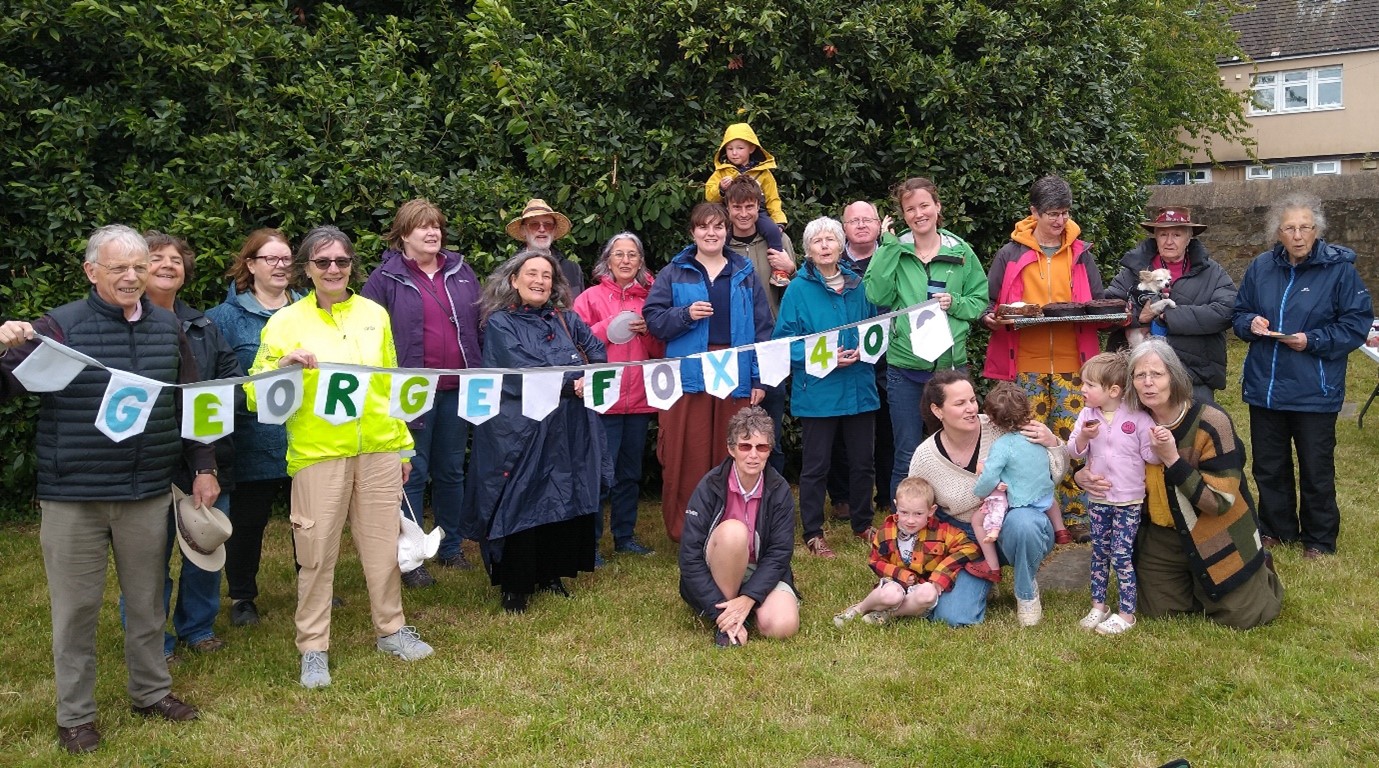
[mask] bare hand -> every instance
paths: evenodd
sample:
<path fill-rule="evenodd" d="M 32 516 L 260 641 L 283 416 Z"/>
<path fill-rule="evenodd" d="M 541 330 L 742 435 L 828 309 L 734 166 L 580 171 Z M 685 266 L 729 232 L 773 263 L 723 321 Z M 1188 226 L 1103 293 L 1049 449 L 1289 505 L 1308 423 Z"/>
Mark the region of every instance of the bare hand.
<path fill-rule="evenodd" d="M 1151 430 L 1151 447 L 1163 466 L 1168 467 L 1175 463 L 1179 457 L 1179 453 L 1171 431 L 1168 427 L 1156 425 Z"/>
<path fill-rule="evenodd" d="M 1111 491 L 1111 483 L 1105 476 L 1092 472 L 1089 468 L 1085 467 L 1073 474 L 1077 485 L 1094 497 L 1103 498 Z"/>
<path fill-rule="evenodd" d="M 995 330 L 1003 325 L 993 313 L 986 313 L 980 318 L 980 322 L 989 330 Z"/>
<path fill-rule="evenodd" d="M 1251 320 L 1250 327 L 1251 332 L 1257 335 L 1267 335 L 1270 329 L 1267 318 L 1261 315 L 1257 315 Z"/>
<path fill-rule="evenodd" d="M 733 180 L 733 176 L 725 176 L 719 181 L 720 192 L 726 191 L 728 187 L 732 184 Z"/>
<path fill-rule="evenodd" d="M 1159 313 L 1153 310 L 1153 304 L 1147 301 L 1139 313 L 1139 322 L 1142 324 L 1147 324 L 1153 321 L 1155 317 L 1157 317 Z"/>
<path fill-rule="evenodd" d="M 893 227 L 893 218 L 889 214 L 883 217 L 880 227 L 881 226 L 882 231 L 894 234 Z"/>
<path fill-rule="evenodd" d="M 192 491 L 191 495 L 195 505 L 199 507 L 212 507 L 220 494 L 220 487 L 216 476 L 208 473 L 196 475 L 193 480 Z"/>
<path fill-rule="evenodd" d="M 17 347 L 34 338 L 34 331 L 32 326 L 29 322 L 10 320 L 0 326 L 0 344 L 7 348 Z"/>
<path fill-rule="evenodd" d="M 688 306 L 690 320 L 696 321 L 711 317 L 714 313 L 712 304 L 707 301 L 695 301 Z"/>
<path fill-rule="evenodd" d="M 401 465 L 402 482 L 404 487 L 410 478 L 412 470 L 412 466 L 410 461 L 403 461 Z"/>
<path fill-rule="evenodd" d="M 628 324 L 628 329 L 635 334 L 640 335 L 645 335 L 648 331 L 647 323 L 643 317 L 639 316 Z"/>
<path fill-rule="evenodd" d="M 737 596 L 714 605 L 722 610 L 717 618 L 716 623 L 719 629 L 733 635 L 736 630 L 741 629 L 750 612 L 755 606 L 755 602 L 751 597 L 744 595 Z"/>
<path fill-rule="evenodd" d="M 1091 419 L 1083 422 L 1079 440 L 1079 447 L 1085 448 L 1086 443 L 1098 436 L 1101 426 L 1101 419 Z"/>
<path fill-rule="evenodd" d="M 768 248 L 766 252 L 768 262 L 773 270 L 784 272 L 787 274 L 793 274 L 796 270 L 796 265 L 785 251 Z"/>
<path fill-rule="evenodd" d="M 764 399 L 765 391 L 759 388 L 753 388 L 750 392 L 749 404 L 754 406 L 759 404 Z"/>
<path fill-rule="evenodd" d="M 946 312 L 952 306 L 952 296 L 948 293 L 939 293 L 931 295 L 931 298 L 938 300 L 940 308 Z"/>
<path fill-rule="evenodd" d="M 1032 442 L 1049 448 L 1058 447 L 1058 439 L 1045 424 L 1036 420 L 1030 420 L 1021 429 L 1021 434 Z"/>
<path fill-rule="evenodd" d="M 840 349 L 837 358 L 837 363 L 839 368 L 850 366 L 860 360 L 860 353 L 858 350 L 846 349 Z"/>
<path fill-rule="evenodd" d="M 574 380 L 572 386 L 575 396 L 582 399 L 584 395 L 584 377 L 582 376 L 579 378 Z"/>
<path fill-rule="evenodd" d="M 1301 352 L 1307 348 L 1308 342 L 1306 334 L 1300 332 L 1283 337 L 1279 337 L 1278 341 L 1294 351 Z"/>
<path fill-rule="evenodd" d="M 304 348 L 298 348 L 280 358 L 277 365 L 281 368 L 294 364 L 300 364 L 305 368 L 310 369 L 314 369 L 318 367 L 318 362 L 316 356 L 311 352 Z"/>

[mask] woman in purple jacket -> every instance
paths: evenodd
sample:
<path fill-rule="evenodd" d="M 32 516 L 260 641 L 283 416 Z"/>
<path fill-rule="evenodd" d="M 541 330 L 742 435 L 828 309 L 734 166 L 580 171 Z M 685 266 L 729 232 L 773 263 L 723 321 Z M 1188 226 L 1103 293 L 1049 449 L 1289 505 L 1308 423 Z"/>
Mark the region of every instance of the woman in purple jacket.
<path fill-rule="evenodd" d="M 400 367 L 459 369 L 480 364 L 478 305 L 480 287 L 476 275 L 460 254 L 442 250 L 446 218 L 439 208 L 427 200 L 418 198 L 401 205 L 386 238 L 390 247 L 382 254 L 382 263 L 370 275 L 361 293 L 389 310 Z M 432 409 L 408 425 L 416 446 L 411 475 L 404 488 L 409 515 L 420 525 L 424 490 L 429 479 L 432 487 L 431 503 L 435 522 L 444 532 L 437 559 L 442 566 L 463 569 L 471 568 L 461 549 L 460 520 L 465 475 L 464 463 L 470 427 L 458 414 L 458 376 L 441 376 Z M 404 586 L 425 587 L 435 582 L 423 566 L 402 575 Z"/>

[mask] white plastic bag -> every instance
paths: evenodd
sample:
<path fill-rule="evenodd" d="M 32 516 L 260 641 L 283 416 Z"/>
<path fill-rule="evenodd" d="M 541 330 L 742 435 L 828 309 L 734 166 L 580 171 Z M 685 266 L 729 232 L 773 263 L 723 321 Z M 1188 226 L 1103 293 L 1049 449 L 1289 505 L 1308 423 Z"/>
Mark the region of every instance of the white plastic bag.
<path fill-rule="evenodd" d="M 422 565 L 425 560 L 435 557 L 444 533 L 437 525 L 430 533 L 424 533 L 421 527 L 405 512 L 400 509 L 401 525 L 398 542 L 398 559 L 400 570 L 405 573 L 414 570 Z M 410 505 L 404 495 L 404 500 L 410 512 Z"/>

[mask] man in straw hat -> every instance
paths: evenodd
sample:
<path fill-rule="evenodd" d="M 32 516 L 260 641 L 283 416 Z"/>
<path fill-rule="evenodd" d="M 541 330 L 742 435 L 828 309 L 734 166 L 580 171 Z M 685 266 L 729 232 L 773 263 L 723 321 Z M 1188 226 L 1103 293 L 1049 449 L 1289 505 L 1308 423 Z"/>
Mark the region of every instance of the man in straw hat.
<path fill-rule="evenodd" d="M 117 443 L 95 426 L 111 373 L 88 365 L 60 390 L 41 393 L 37 431 L 38 496 L 42 513 L 40 538 L 50 596 L 59 742 L 70 753 L 90 752 L 99 746 L 100 735 L 95 726 L 96 629 L 102 603 L 109 551 L 114 550 L 119 580 L 126 596 L 125 660 L 129 676 L 127 688 L 135 713 L 178 721 L 194 720 L 199 712 L 171 694 L 171 679 L 163 653 L 164 610 L 162 596 L 170 491 L 174 470 L 184 457 L 193 471 L 192 498 L 201 506 L 211 506 L 219 494 L 214 447 L 181 439 L 174 387 L 163 387 L 153 404 L 143 432 Z M 44 389 L 42 376 L 16 378 L 13 369 L 39 347 L 35 334 L 51 337 L 109 366 L 169 385 L 197 381 L 200 376 L 176 315 L 152 303 L 144 293 L 151 267 L 145 238 L 126 226 L 112 225 L 96 229 L 87 242 L 84 271 L 93 288 L 84 299 L 58 307 L 33 323 L 12 320 L 0 325 L 0 398 Z"/>
<path fill-rule="evenodd" d="M 526 244 L 526 249 L 555 256 L 570 286 L 572 296 L 577 296 L 583 292 L 585 284 L 580 266 L 571 261 L 560 251 L 554 247 L 554 242 L 566 236 L 571 231 L 571 222 L 568 217 L 552 209 L 543 199 L 533 198 L 527 202 L 521 214 L 506 225 L 506 232 L 513 238 Z"/>
<path fill-rule="evenodd" d="M 1123 256 L 1120 270 L 1105 293 L 1106 298 L 1127 299 L 1137 294 L 1141 271 L 1166 269 L 1171 277 L 1168 292 L 1174 303 L 1156 315 L 1151 302 L 1135 308 L 1130 318 L 1130 328 L 1143 327 L 1154 335 L 1164 336 L 1191 374 L 1195 402 L 1214 402 L 1213 392 L 1226 386 L 1226 332 L 1231 326 L 1237 286 L 1223 267 L 1212 259 L 1198 237 L 1206 228 L 1188 207 L 1163 207 L 1154 211 L 1150 219 L 1140 225 L 1151 234 Z M 1108 341 L 1108 349 L 1125 345 L 1124 330 L 1117 330 Z"/>

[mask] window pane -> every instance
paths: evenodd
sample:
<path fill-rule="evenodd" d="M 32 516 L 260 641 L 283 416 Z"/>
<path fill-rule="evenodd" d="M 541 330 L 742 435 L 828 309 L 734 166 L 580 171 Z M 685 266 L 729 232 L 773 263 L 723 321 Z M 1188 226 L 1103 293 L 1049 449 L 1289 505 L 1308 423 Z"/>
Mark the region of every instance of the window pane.
<path fill-rule="evenodd" d="M 1307 70 L 1288 72 L 1284 73 L 1284 83 L 1303 83 L 1307 82 L 1309 73 Z"/>
<path fill-rule="evenodd" d="M 1317 71 L 1319 79 L 1341 78 L 1342 74 L 1342 68 L 1338 66 L 1336 67 L 1332 67 L 1322 68 Z"/>
<path fill-rule="evenodd" d="M 1273 178 L 1286 178 L 1308 176 L 1312 175 L 1312 165 L 1309 163 L 1291 163 L 1289 164 L 1280 164 L 1273 167 Z"/>
<path fill-rule="evenodd" d="M 1314 164 L 1313 173 L 1319 175 L 1340 174 L 1339 161 L 1322 161 Z"/>
<path fill-rule="evenodd" d="M 1295 85 L 1284 87 L 1284 109 L 1303 109 L 1307 108 L 1309 103 L 1308 94 L 1308 89 L 1306 85 Z"/>
<path fill-rule="evenodd" d="M 1169 171 L 1158 173 L 1158 185 L 1184 185 L 1186 182 L 1184 171 Z"/>
<path fill-rule="evenodd" d="M 1325 82 L 1318 84 L 1318 106 L 1339 106 L 1342 104 L 1341 93 L 1341 82 Z"/>
<path fill-rule="evenodd" d="M 1275 89 L 1271 88 L 1255 90 L 1253 95 L 1254 97 L 1255 110 L 1259 112 L 1272 112 L 1276 110 L 1275 97 Z"/>
<path fill-rule="evenodd" d="M 1253 76 L 1252 83 L 1254 87 L 1267 86 L 1272 86 L 1275 82 L 1276 74 L 1261 74 Z"/>

